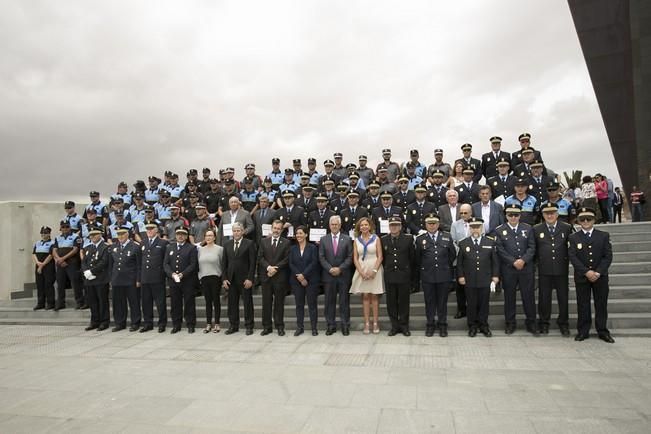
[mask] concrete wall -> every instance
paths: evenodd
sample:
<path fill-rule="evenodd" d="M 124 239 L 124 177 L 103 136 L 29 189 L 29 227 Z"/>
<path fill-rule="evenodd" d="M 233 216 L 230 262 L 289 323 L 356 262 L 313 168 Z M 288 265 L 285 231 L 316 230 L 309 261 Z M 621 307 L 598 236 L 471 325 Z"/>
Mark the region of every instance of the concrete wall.
<path fill-rule="evenodd" d="M 25 284 L 33 283 L 35 279 L 31 257 L 33 243 L 40 239 L 39 230 L 42 225 L 50 226 L 53 230 L 53 237 L 58 233 L 59 223 L 65 214 L 62 202 L 0 202 L 0 236 L 2 240 L 0 244 L 0 300 L 9 300 L 12 292 L 23 291 Z M 76 209 L 83 212 L 83 205 L 79 204 Z"/>

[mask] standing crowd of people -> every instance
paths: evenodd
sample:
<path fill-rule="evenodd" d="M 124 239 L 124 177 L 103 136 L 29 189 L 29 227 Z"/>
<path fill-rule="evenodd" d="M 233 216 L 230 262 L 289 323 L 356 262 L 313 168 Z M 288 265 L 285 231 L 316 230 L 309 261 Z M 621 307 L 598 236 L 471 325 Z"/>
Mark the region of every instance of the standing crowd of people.
<path fill-rule="evenodd" d="M 286 296 L 293 293 L 296 310 L 295 336 L 304 333 L 306 302 L 311 335 L 319 334 L 318 295 L 324 294 L 325 334 L 350 334 L 350 294 L 361 296 L 364 334 L 379 333 L 379 300 L 384 297 L 391 324 L 388 335 L 410 335 L 410 294 L 422 290 L 425 296 L 426 336 L 448 336 L 447 296 L 454 290 L 457 302 L 456 318 L 467 318 L 469 336 L 493 335 L 488 323 L 490 292 L 504 291 L 504 330 L 507 335 L 516 331 L 516 293 L 520 291 L 526 330 L 535 336 L 549 333 L 553 290 L 558 298 L 559 314 L 556 320 L 561 336 L 569 336 L 569 264 L 573 264 L 578 310 L 576 341 L 588 338 L 592 322 L 591 301 L 594 297 L 595 327 L 601 340 L 614 342 L 607 327 L 608 270 L 613 256 L 608 233 L 595 228 L 596 221 L 612 221 L 621 209 L 622 196 L 601 174 L 583 183 L 579 193 L 562 187 L 556 175 L 544 163 L 540 151 L 531 146 L 531 135 L 525 132 L 518 137 L 520 148 L 514 152 L 503 151 L 501 137 L 490 137 L 490 150 L 475 159 L 472 144 L 461 145 L 461 155 L 451 164 L 444 161 L 443 149 L 435 149 L 433 163 L 421 163 L 418 150 L 411 150 L 408 162 L 393 162 L 390 148 L 382 150 L 382 162 L 374 169 L 367 166 L 367 156 L 360 155 L 357 163 L 344 164 L 341 152 L 323 162 L 323 174 L 317 171 L 316 159 L 310 157 L 304 170 L 300 159 L 293 159 L 292 167 L 281 171 L 279 158 L 272 158 L 272 171 L 261 177 L 252 163 L 245 166 L 245 177 L 236 181 L 234 168 L 220 169 L 219 178 L 212 178 L 210 168 L 189 170 L 183 187 L 173 171 L 135 183 L 133 192 L 121 181 L 107 205 L 96 191 L 90 191 L 90 203 L 79 216 L 74 202 L 66 202 L 59 234 L 53 237 L 51 227 L 41 227 L 41 239 L 33 247 L 39 301 L 34 309 L 66 309 L 66 288 L 73 288 L 77 309 L 91 309 L 90 330 L 109 329 L 111 299 L 114 330 L 153 331 L 156 307 L 158 332 L 166 331 L 168 294 L 173 334 L 180 331 L 184 322 L 188 332 L 194 334 L 197 323 L 195 296 L 202 294 L 206 301 L 205 333 L 221 332 L 221 295 L 228 301 L 228 335 L 241 328 L 240 303 L 243 308 L 243 327 L 248 336 L 255 330 L 253 292 L 259 286 L 262 293 L 262 334 L 285 335 L 284 309 Z M 631 194 L 631 204 L 644 204 L 644 196 Z"/>

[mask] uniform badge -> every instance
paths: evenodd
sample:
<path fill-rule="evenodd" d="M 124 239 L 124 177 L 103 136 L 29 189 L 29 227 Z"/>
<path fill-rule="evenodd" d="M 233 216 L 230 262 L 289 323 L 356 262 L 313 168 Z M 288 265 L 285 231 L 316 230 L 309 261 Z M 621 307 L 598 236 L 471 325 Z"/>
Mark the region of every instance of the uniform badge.
<path fill-rule="evenodd" d="M 127 256 L 130 256 L 131 251 L 129 251 L 131 250 L 127 251 Z"/>
<path fill-rule="evenodd" d="M 487 162 L 490 162 L 491 160 L 491 159 L 489 156 L 487 159 Z"/>
<path fill-rule="evenodd" d="M 346 216 L 344 219 L 345 222 L 348 222 L 349 218 Z"/>
<path fill-rule="evenodd" d="M 522 235 L 523 237 L 527 237 L 527 232 L 526 230 L 522 230 Z"/>
<path fill-rule="evenodd" d="M 427 242 L 426 238 L 425 240 L 424 238 L 422 241 L 423 246 L 426 246 Z"/>
<path fill-rule="evenodd" d="M 313 226 L 317 226 L 317 221 L 314 221 Z"/>
<path fill-rule="evenodd" d="M 460 187 L 459 190 L 461 192 L 464 190 L 463 187 Z"/>
<path fill-rule="evenodd" d="M 533 185 L 529 185 L 529 189 L 532 190 L 534 189 L 534 186 Z"/>
<path fill-rule="evenodd" d="M 564 238 L 564 233 L 561 233 L 563 240 Z"/>
<path fill-rule="evenodd" d="M 503 230 L 502 234 L 505 236 L 508 234 L 507 230 Z"/>
<path fill-rule="evenodd" d="M 414 208 L 414 210 L 412 210 L 412 214 L 415 215 L 416 215 L 417 212 Z"/>
<path fill-rule="evenodd" d="M 174 252 L 172 251 L 170 251 L 170 256 L 173 256 Z"/>
<path fill-rule="evenodd" d="M 467 251 L 465 252 L 470 252 L 471 250 L 469 246 L 467 246 L 465 250 Z"/>
<path fill-rule="evenodd" d="M 282 215 L 280 215 L 279 218 L 281 220 L 283 220 L 284 216 Z"/>
<path fill-rule="evenodd" d="M 493 185 L 496 186 L 498 185 L 498 182 L 496 181 L 494 181 Z"/>
<path fill-rule="evenodd" d="M 434 193 L 432 192 L 430 192 L 429 196 L 432 197 L 434 196 Z"/>
<path fill-rule="evenodd" d="M 145 251 L 145 246 L 144 245 L 141 247 L 142 251 Z"/>
<path fill-rule="evenodd" d="M 538 236 L 542 239 L 545 237 L 544 233 L 540 233 L 540 236 Z"/>
<path fill-rule="evenodd" d="M 113 252 L 117 252 L 117 248 L 116 246 L 113 250 Z"/>
<path fill-rule="evenodd" d="M 582 247 L 582 243 L 578 243 L 576 247 L 577 247 L 577 249 L 581 250 L 583 246 Z"/>

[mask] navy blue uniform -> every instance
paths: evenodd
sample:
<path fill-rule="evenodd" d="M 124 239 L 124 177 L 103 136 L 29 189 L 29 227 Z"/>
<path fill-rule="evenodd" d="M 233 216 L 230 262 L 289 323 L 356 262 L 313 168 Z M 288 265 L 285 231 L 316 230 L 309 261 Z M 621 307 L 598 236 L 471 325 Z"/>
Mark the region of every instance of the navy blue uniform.
<path fill-rule="evenodd" d="M 131 327 L 140 327 L 141 316 L 140 297 L 140 289 L 138 285 L 140 281 L 141 257 L 141 250 L 140 245 L 133 241 L 129 240 L 125 244 L 119 243 L 113 244 L 110 248 L 111 253 L 110 258 L 111 280 L 113 307 L 113 316 L 116 327 L 122 328 L 126 327 L 127 313 L 127 305 L 130 312 Z"/>
<path fill-rule="evenodd" d="M 434 203 L 434 204 L 438 210 L 439 205 L 440 206 L 447 203 L 446 198 L 446 193 L 448 188 L 442 185 L 438 186 L 433 186 L 429 188 L 426 197 L 428 201 Z"/>
<path fill-rule="evenodd" d="M 414 238 L 410 235 L 401 232 L 396 238 L 390 234 L 382 236 L 384 280 L 385 284 L 387 310 L 391 323 L 392 330 L 396 332 L 409 332 L 410 295 L 412 288 L 418 284 L 417 280 L 418 272 L 415 261 L 416 257 L 414 243 Z"/>
<path fill-rule="evenodd" d="M 141 285 L 142 299 L 143 327 L 149 327 L 153 326 L 153 306 L 155 302 L 158 313 L 158 328 L 165 327 L 167 323 L 167 312 L 165 292 L 165 272 L 163 268 L 163 264 L 166 257 L 166 250 L 168 241 L 157 236 L 151 241 L 145 234 L 142 239 L 141 250 Z"/>
<path fill-rule="evenodd" d="M 409 205 L 406 210 L 406 223 L 409 230 L 412 235 L 417 236 L 421 230 L 425 230 L 425 217 L 430 213 L 436 214 L 437 210 L 434 204 L 424 200 L 422 204 L 415 202 Z"/>
<path fill-rule="evenodd" d="M 196 323 L 196 308 L 195 299 L 198 275 L 198 253 L 196 247 L 188 242 L 186 242 L 180 245 L 176 242 L 170 242 L 167 247 L 164 263 L 164 270 L 169 282 L 171 301 L 171 314 L 173 326 L 180 328 L 185 313 L 186 327 L 195 327 Z M 181 282 L 176 283 L 172 277 L 173 273 L 182 274 Z"/>
<path fill-rule="evenodd" d="M 61 309 L 66 307 L 65 297 L 66 299 L 65 291 L 69 282 L 73 289 L 76 302 L 78 308 L 86 304 L 81 279 L 79 250 L 82 246 L 82 239 L 77 233 L 72 233 L 67 236 L 60 235 L 55 238 L 55 242 L 53 246 L 53 251 L 57 253 L 61 258 L 74 251 L 73 255 L 62 264 L 56 266 L 57 298 L 55 309 Z"/>
<path fill-rule="evenodd" d="M 84 252 L 84 257 L 82 261 L 82 272 L 90 271 L 95 277 L 93 280 L 85 280 L 85 285 L 87 292 L 88 305 L 91 313 L 90 326 L 97 327 L 108 328 L 110 322 L 109 303 L 109 293 L 110 271 L 109 265 L 110 259 L 109 247 L 102 239 L 97 245 L 90 243 L 83 248 Z"/>
<path fill-rule="evenodd" d="M 35 265 L 35 278 L 37 289 L 37 306 L 42 307 L 53 308 L 55 304 L 55 298 L 54 283 L 56 279 L 56 272 L 54 262 L 52 259 L 42 268 L 40 273 Z M 33 249 L 33 253 L 39 262 L 45 261 L 52 253 L 52 249 L 54 245 L 54 241 L 50 239 L 46 241 L 41 240 L 35 243 Z"/>

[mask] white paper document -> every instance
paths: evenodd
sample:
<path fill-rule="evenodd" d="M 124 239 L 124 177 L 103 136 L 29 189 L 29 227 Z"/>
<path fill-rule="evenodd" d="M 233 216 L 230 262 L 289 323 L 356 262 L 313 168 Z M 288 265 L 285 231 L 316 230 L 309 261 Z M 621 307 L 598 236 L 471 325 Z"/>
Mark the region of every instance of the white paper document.
<path fill-rule="evenodd" d="M 320 241 L 321 237 L 327 235 L 327 230 L 325 229 L 311 228 L 309 232 L 309 241 L 313 242 L 317 242 Z"/>

